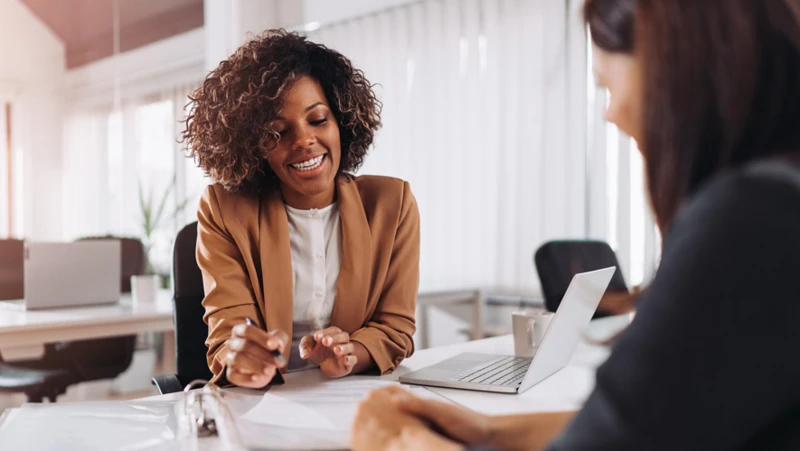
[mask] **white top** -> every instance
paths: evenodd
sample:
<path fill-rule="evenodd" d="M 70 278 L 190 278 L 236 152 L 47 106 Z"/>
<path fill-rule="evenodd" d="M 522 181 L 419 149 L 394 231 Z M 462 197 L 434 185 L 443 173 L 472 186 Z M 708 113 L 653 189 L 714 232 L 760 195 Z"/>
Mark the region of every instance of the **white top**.
<path fill-rule="evenodd" d="M 286 205 L 288 219 L 293 277 L 293 321 L 292 348 L 289 360 L 289 370 L 298 370 L 313 366 L 310 362 L 300 359 L 298 346 L 302 337 L 330 325 L 342 258 L 342 237 L 341 222 L 337 202 L 322 209 L 301 210 Z"/>

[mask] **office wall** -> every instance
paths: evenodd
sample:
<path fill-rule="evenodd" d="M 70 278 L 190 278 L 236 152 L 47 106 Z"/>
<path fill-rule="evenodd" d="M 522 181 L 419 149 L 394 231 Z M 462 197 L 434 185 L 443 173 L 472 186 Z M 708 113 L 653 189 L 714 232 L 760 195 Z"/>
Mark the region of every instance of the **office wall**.
<path fill-rule="evenodd" d="M 305 0 L 304 11 L 306 21 L 315 21 L 323 24 L 340 21 L 369 14 L 410 3 L 416 0 L 351 0 L 334 2 L 329 0 Z"/>
<path fill-rule="evenodd" d="M 60 239 L 62 212 L 60 191 L 61 187 L 61 105 L 57 89 L 64 71 L 64 47 L 58 38 L 25 7 L 17 0 L 0 0 L 0 83 L 4 88 L 0 94 L 13 102 L 13 134 L 15 158 L 22 162 L 16 165 L 12 176 L 23 185 L 16 190 L 23 195 L 17 202 L 22 217 L 17 220 L 14 235 L 39 240 Z"/>

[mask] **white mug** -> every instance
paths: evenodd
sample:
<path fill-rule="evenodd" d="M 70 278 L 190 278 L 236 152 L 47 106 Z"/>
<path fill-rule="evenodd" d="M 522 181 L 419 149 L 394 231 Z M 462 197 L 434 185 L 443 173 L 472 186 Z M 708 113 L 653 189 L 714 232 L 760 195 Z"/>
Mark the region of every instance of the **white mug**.
<path fill-rule="evenodd" d="M 135 275 L 131 277 L 131 297 L 134 305 L 155 303 L 159 285 L 159 277 L 156 275 Z"/>
<path fill-rule="evenodd" d="M 540 310 L 512 312 L 512 325 L 515 355 L 519 357 L 532 357 L 538 348 L 547 330 L 554 315 L 554 313 Z"/>

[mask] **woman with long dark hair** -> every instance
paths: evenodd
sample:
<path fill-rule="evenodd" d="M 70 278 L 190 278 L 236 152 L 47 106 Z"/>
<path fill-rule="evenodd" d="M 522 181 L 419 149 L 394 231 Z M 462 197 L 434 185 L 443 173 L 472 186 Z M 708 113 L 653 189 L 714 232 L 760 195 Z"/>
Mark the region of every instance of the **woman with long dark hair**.
<path fill-rule="evenodd" d="M 800 344 L 800 299 L 796 279 L 800 269 L 800 0 L 587 0 L 584 13 L 592 36 L 596 79 L 610 91 L 611 99 L 606 118 L 636 140 L 644 158 L 650 202 L 665 239 L 662 261 L 654 281 L 638 300 L 636 318 L 615 342 L 609 359 L 598 369 L 595 389 L 580 412 L 490 417 L 437 402 L 418 399 L 397 388 L 372 393 L 361 405 L 352 433 L 354 449 L 379 449 L 378 442 L 395 449 L 460 449 L 465 445 L 510 449 L 583 450 L 800 449 L 800 361 L 795 357 Z"/>

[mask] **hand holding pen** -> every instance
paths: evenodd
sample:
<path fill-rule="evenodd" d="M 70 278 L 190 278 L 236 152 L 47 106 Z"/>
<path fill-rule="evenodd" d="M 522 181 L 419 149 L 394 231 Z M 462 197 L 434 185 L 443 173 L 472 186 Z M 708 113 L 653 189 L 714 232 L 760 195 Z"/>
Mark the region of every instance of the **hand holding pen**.
<path fill-rule="evenodd" d="M 238 386 L 250 388 L 261 388 L 270 383 L 275 376 L 279 368 L 284 368 L 287 363 L 281 352 L 288 340 L 287 334 L 281 330 L 268 332 L 257 326 L 248 318 L 245 324 L 238 325 L 233 328 L 231 338 L 227 341 L 228 352 L 226 356 L 227 362 L 227 371 L 226 375 L 229 382 Z"/>

